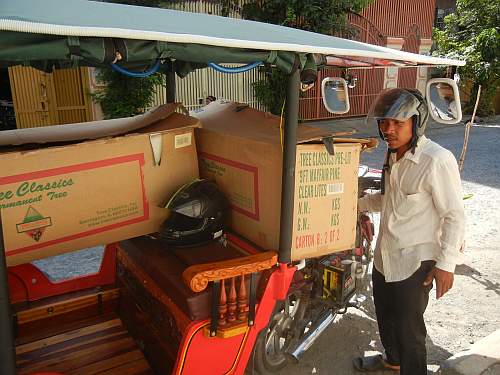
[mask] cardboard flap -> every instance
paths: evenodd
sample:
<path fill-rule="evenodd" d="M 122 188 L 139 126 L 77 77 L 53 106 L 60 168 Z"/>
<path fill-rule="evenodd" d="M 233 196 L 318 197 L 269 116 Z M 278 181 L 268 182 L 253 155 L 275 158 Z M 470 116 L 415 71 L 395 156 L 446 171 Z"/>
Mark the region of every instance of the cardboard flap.
<path fill-rule="evenodd" d="M 357 143 L 361 144 L 362 148 L 361 151 L 370 151 L 374 149 L 378 146 L 379 142 L 380 141 L 376 138 L 334 138 L 335 142 L 342 143 Z"/>
<path fill-rule="evenodd" d="M 179 128 L 193 128 L 200 127 L 200 123 L 199 120 L 190 116 L 174 112 L 165 118 L 138 129 L 130 134 L 141 134 L 162 133 L 178 129 Z"/>
<path fill-rule="evenodd" d="M 237 102 L 217 100 L 199 109 L 190 112 L 190 115 L 200 120 L 202 128 L 231 136 L 241 137 L 258 141 L 269 143 L 279 143 L 280 138 L 279 117 L 273 115 L 269 113 L 262 112 Z"/>
<path fill-rule="evenodd" d="M 333 138 L 349 136 L 355 133 L 353 131 L 349 131 L 335 132 L 330 130 L 324 129 L 317 127 L 303 124 L 299 125 L 297 135 L 297 144 L 301 144 L 321 141 L 325 138 Z"/>
<path fill-rule="evenodd" d="M 17 145 L 32 143 L 41 143 L 68 142 L 100 138 L 125 134 L 148 126 L 166 119 L 174 113 L 177 109 L 181 107 L 181 103 L 170 103 L 153 108 L 143 114 L 131 117 L 80 123 L 48 126 L 42 127 L 18 129 L 0 132 L 0 146 Z"/>
<path fill-rule="evenodd" d="M 153 152 L 153 157 L 154 165 L 156 166 L 160 165 L 162 152 L 162 135 L 157 133 L 155 134 L 151 134 L 149 135 L 151 147 Z"/>
<path fill-rule="evenodd" d="M 280 140 L 280 117 L 260 111 L 243 104 L 229 101 L 217 100 L 204 107 L 191 112 L 190 115 L 199 119 L 201 123 L 202 128 L 232 136 L 246 138 L 267 143 L 279 144 Z M 375 139 L 353 138 L 339 138 L 351 135 L 355 133 L 351 131 L 336 132 L 304 124 L 299 124 L 297 131 L 297 144 L 314 143 L 320 143 L 325 138 L 332 138 L 335 143 L 360 143 L 363 149 L 369 149 L 377 146 L 379 142 Z"/>

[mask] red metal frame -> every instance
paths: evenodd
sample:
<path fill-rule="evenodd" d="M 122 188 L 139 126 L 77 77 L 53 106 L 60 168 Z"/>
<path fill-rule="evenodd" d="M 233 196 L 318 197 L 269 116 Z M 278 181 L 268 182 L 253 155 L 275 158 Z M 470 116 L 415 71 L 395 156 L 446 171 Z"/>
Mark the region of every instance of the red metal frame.
<path fill-rule="evenodd" d="M 189 325 L 179 348 L 176 363 L 173 374 L 196 375 L 201 373 L 226 374 L 243 374 L 259 333 L 266 328 L 277 301 L 285 300 L 297 267 L 289 264 L 279 264 L 270 275 L 262 297 L 256 308 L 256 313 L 254 325 L 247 328 L 245 332 L 231 338 L 207 337 L 204 333 L 204 328 L 211 323 L 207 320 L 195 322 Z M 34 301 L 42 298 L 113 283 L 115 279 L 115 264 L 117 244 L 111 244 L 106 246 L 99 272 L 69 279 L 58 282 L 51 282 L 45 274 L 32 264 L 26 264 L 9 267 L 8 272 L 11 302 Z M 252 247 L 241 241 L 240 245 L 248 249 Z"/>
<path fill-rule="evenodd" d="M 27 301 L 33 301 L 48 297 L 114 283 L 115 281 L 115 268 L 116 248 L 117 244 L 109 244 L 105 248 L 100 268 L 97 273 L 80 276 L 56 282 L 52 282 L 43 272 L 31 263 L 8 267 L 8 280 L 11 303 L 15 303 Z"/>
<path fill-rule="evenodd" d="M 203 331 L 210 321 L 193 322 L 188 328 L 179 349 L 175 367 L 172 373 L 178 375 L 219 374 L 243 374 L 259 333 L 266 328 L 277 301 L 285 299 L 297 267 L 287 264 L 279 264 L 271 275 L 266 286 L 263 296 L 256 308 L 256 315 L 254 325 L 248 328 L 245 333 L 230 338 L 206 337 Z"/>

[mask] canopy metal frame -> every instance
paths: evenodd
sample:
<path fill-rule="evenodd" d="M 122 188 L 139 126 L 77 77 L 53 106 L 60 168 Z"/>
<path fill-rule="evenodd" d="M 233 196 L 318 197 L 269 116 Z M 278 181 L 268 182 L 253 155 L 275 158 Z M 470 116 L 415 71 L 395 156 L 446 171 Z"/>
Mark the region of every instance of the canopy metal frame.
<path fill-rule="evenodd" d="M 81 0 L 47 0 L 41 3 L 37 0 L 3 0 L 0 5 L 0 41 L 7 47 L 0 49 L 0 66 L 27 65 L 50 71 L 56 62 L 62 66 L 104 66 L 116 61 L 117 51 L 128 58 L 119 62 L 125 68 L 141 69 L 160 59 L 167 62 L 159 69 L 166 74 L 167 102 L 175 102 L 175 75 L 184 76 L 193 70 L 204 67 L 210 62 L 221 63 L 247 63 L 262 61 L 288 74 L 285 110 L 280 233 L 279 238 L 279 263 L 291 263 L 297 130 L 298 123 L 300 74 L 309 60 L 316 69 L 329 65 L 346 68 L 363 67 L 465 65 L 463 61 L 424 56 L 284 27 L 242 20 L 226 19 L 212 15 L 190 14 L 162 9 L 155 9 Z M 9 295 L 6 256 L 0 260 L 0 374 L 16 375 L 15 340 Z M 0 254 L 5 251 L 0 217 Z M 135 51 L 129 57 L 127 51 Z"/>
<path fill-rule="evenodd" d="M 10 303 L 8 283 L 8 275 L 6 261 L 6 257 L 1 256 L 0 265 L 0 371 L 1 375 L 16 375 L 16 369 L 15 338 L 14 336 L 13 317 Z M 0 254 L 3 254 L 5 250 L 3 233 L 2 218 L 2 214 L 0 209 Z"/>

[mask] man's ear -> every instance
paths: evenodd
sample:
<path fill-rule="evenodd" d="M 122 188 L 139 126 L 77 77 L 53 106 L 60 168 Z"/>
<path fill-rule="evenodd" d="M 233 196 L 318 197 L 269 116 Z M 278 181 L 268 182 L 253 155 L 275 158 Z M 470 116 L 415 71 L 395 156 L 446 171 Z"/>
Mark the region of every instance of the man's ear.
<path fill-rule="evenodd" d="M 380 128 L 380 124 L 382 120 L 378 119 L 377 121 L 377 125 L 379 133 L 380 138 L 385 141 L 385 137 L 384 137 L 383 133 Z"/>

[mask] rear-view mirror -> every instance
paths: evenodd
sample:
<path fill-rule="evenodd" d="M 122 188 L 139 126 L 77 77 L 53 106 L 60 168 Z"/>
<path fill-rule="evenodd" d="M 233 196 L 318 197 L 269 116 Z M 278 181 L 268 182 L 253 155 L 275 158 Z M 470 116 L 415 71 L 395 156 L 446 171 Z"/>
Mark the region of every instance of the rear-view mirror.
<path fill-rule="evenodd" d="M 348 90 L 347 83 L 344 78 L 331 77 L 327 77 L 323 79 L 321 88 L 322 92 L 323 103 L 325 107 L 330 113 L 339 114 L 343 114 L 348 112 L 350 108 L 348 94 Z"/>
<path fill-rule="evenodd" d="M 426 90 L 426 94 L 430 113 L 432 118 L 437 122 L 447 124 L 454 124 L 459 122 L 462 118 L 462 116 L 458 86 L 454 80 L 446 78 L 436 78 L 428 81 Z"/>

